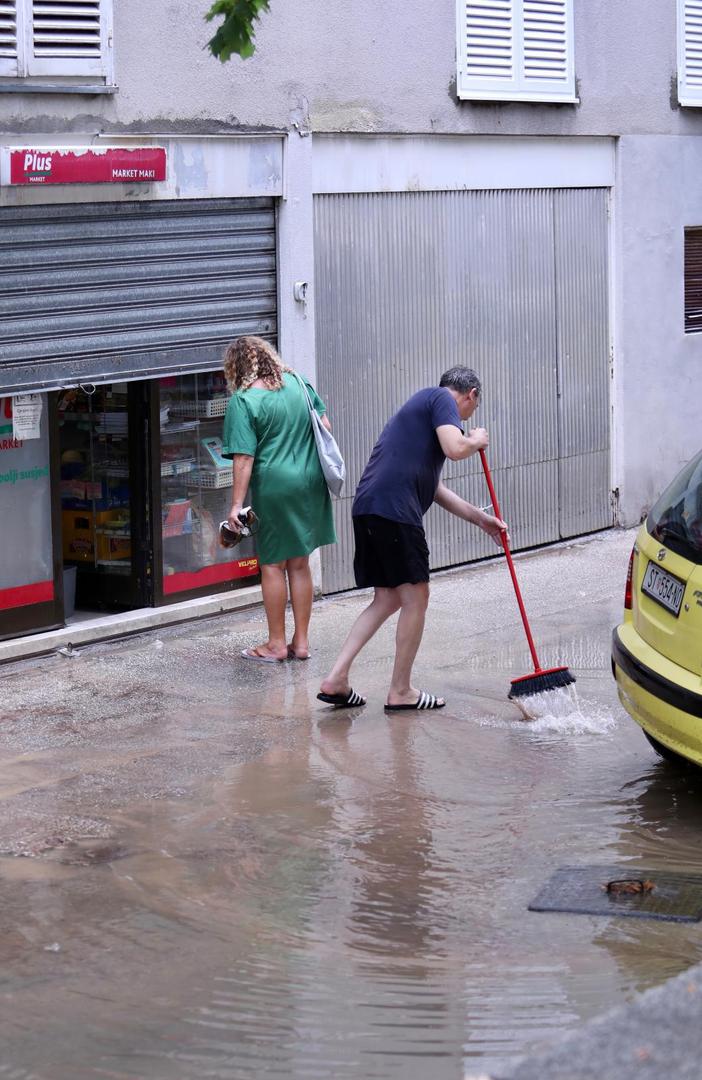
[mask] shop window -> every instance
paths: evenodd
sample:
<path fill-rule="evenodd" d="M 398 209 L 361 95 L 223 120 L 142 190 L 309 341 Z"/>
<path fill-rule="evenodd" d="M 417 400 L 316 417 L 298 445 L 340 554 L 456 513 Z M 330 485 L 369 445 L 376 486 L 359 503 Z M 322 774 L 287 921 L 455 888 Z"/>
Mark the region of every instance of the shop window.
<path fill-rule="evenodd" d="M 467 100 L 506 100 L 544 102 L 576 102 L 574 69 L 573 30 L 573 0 L 457 0 L 458 8 L 458 97 Z"/>
<path fill-rule="evenodd" d="M 702 228 L 689 228 L 685 230 L 684 247 L 684 327 L 686 333 L 702 331 Z"/>
<path fill-rule="evenodd" d="M 55 76 L 99 78 L 112 83 L 112 0 L 0 0 L 0 76 L 12 77 Z"/>
<path fill-rule="evenodd" d="M 160 380 L 160 468 L 163 595 L 167 598 L 198 590 L 214 591 L 259 574 L 253 539 L 244 540 L 235 549 L 222 549 L 218 542 L 219 523 L 228 517 L 232 498 L 232 462 L 221 457 L 223 421 L 229 395 L 222 371 L 203 374 L 166 377 Z"/>

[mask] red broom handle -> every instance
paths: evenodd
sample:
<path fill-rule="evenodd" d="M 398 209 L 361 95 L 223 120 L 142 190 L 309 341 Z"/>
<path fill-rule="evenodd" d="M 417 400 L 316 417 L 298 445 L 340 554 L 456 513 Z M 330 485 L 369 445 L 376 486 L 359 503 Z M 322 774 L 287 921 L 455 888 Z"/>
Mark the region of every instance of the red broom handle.
<path fill-rule="evenodd" d="M 501 529 L 500 536 L 506 557 L 516 596 L 535 670 L 537 672 L 542 670 L 540 666 L 516 574 L 510 549 L 506 531 Z M 480 449 L 479 453 L 485 476 L 495 516 L 502 517 L 484 449 Z"/>

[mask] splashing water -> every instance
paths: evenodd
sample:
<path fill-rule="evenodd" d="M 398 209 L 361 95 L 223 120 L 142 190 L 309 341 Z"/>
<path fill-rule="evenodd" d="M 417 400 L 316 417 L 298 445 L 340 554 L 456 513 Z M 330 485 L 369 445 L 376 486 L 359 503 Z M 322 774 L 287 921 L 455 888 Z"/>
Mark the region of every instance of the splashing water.
<path fill-rule="evenodd" d="M 514 700 L 525 720 L 529 721 L 532 730 L 539 733 L 549 732 L 573 734 L 602 734 L 611 730 L 615 724 L 614 718 L 608 711 L 585 700 L 580 700 L 574 684 L 567 687 L 543 692 Z"/>

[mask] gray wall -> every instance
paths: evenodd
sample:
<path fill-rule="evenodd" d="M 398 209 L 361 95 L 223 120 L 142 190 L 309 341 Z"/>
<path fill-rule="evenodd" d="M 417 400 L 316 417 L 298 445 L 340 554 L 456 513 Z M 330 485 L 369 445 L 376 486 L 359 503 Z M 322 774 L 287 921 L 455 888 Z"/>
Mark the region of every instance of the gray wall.
<path fill-rule="evenodd" d="M 272 0 L 272 11 L 262 18 L 255 58 L 221 65 L 203 49 L 213 29 L 201 18 L 210 0 L 172 0 L 167 4 L 146 4 L 141 0 L 115 0 L 116 96 L 0 94 L 0 130 L 10 135 L 76 132 L 75 139 L 101 132 L 181 133 L 311 129 L 315 132 L 619 136 L 614 206 L 612 298 L 614 357 L 612 387 L 612 486 L 619 489 L 621 522 L 636 522 L 674 469 L 702 444 L 697 408 L 702 360 L 702 336 L 682 333 L 683 228 L 702 224 L 702 139 L 702 109 L 681 109 L 676 102 L 676 3 L 670 0 L 575 0 L 575 63 L 580 106 L 458 102 L 455 95 L 455 1 L 359 0 L 353 5 L 337 0 Z M 312 140 L 293 136 L 289 143 L 287 182 L 291 198 L 281 204 L 281 340 L 287 358 L 312 374 L 314 345 L 314 291 L 306 312 L 292 301 L 292 283 L 299 279 L 312 280 Z"/>
<path fill-rule="evenodd" d="M 201 17 L 210 0 L 173 0 L 165 5 L 137 0 L 115 0 L 115 51 L 118 94 L 111 98 L 96 97 L 0 94 L 0 127 L 8 132 L 77 130 L 201 131 L 301 127 L 319 131 L 535 134 L 693 133 L 702 129 L 702 112 L 680 109 L 675 102 L 676 40 L 675 0 L 575 0 L 575 54 L 580 106 L 457 102 L 455 94 L 456 21 L 454 0 L 425 1 L 331 0 L 275 0 L 260 24 L 255 58 L 222 65 L 203 50 L 212 29 Z"/>
<path fill-rule="evenodd" d="M 702 226 L 702 139 L 692 137 L 676 139 L 655 136 L 630 136 L 619 140 L 615 212 L 615 319 L 613 412 L 614 426 L 614 486 L 620 489 L 621 521 L 627 525 L 637 522 L 678 468 L 702 447 L 702 334 L 683 333 L 683 251 L 685 226 Z"/>

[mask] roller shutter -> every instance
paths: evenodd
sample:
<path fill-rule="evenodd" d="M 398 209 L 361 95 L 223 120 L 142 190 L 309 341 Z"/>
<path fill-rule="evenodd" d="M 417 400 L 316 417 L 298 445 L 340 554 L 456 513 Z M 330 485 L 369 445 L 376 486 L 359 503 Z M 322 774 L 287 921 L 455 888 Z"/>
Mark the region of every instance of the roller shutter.
<path fill-rule="evenodd" d="M 362 470 L 387 419 L 419 388 L 437 384 L 441 373 L 455 364 L 475 365 L 483 383 L 483 398 L 472 424 L 488 427 L 495 484 L 515 549 L 522 549 L 611 526 L 609 413 L 608 194 L 605 189 L 513 190 L 317 195 L 315 201 L 317 380 L 347 464 L 347 483 L 341 500 L 333 502 L 339 543 L 322 548 L 323 589 L 329 592 L 353 587 L 351 505 Z M 425 518 L 433 570 L 495 554 L 494 544 L 483 533 L 435 507 Z M 448 487 L 478 506 L 489 500 L 479 460 L 475 456 L 461 462 L 447 462 L 443 474 Z"/>
<path fill-rule="evenodd" d="M 243 332 L 276 338 L 276 253 L 274 200 L 249 199 L 67 205 L 0 209 L 0 385 L 5 393 L 68 386 L 90 381 L 109 381 L 204 369 L 218 365 L 225 344 Z"/>

